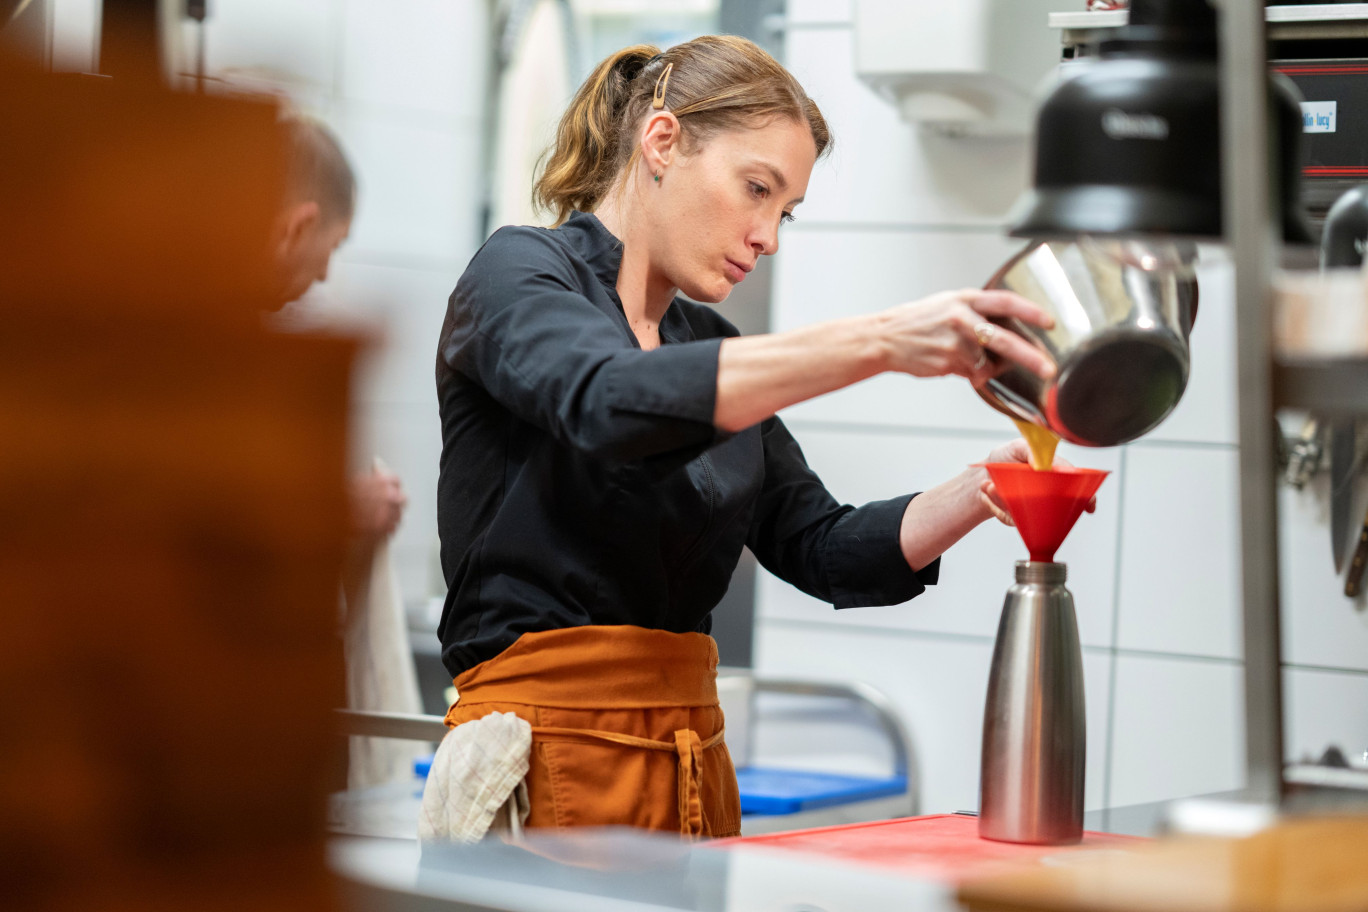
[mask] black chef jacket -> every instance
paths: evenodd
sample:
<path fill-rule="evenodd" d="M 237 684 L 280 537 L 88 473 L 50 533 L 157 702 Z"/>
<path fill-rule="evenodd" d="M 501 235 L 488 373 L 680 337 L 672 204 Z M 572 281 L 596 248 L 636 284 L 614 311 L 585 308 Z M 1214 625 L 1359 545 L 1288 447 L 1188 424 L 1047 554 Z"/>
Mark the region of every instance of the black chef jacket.
<path fill-rule="evenodd" d="M 939 562 L 913 573 L 900 551 L 899 529 L 910 495 L 855 508 L 837 503 L 806 464 L 798 445 L 777 416 L 732 435 L 713 427 L 720 341 L 739 332 L 713 309 L 676 298 L 660 321 L 661 347 L 643 352 L 629 325 L 615 289 L 623 247 L 595 216 L 576 213 L 559 229 L 511 227 L 498 230 L 475 255 L 450 297 L 438 351 L 437 382 L 443 437 L 438 496 L 441 559 L 448 592 L 440 625 L 443 661 L 453 676 L 499 653 L 525 632 L 585 625 L 632 625 L 675 632 L 710 631 L 710 612 L 723 596 L 745 544 L 773 574 L 838 607 L 906 602 L 937 580 Z"/>

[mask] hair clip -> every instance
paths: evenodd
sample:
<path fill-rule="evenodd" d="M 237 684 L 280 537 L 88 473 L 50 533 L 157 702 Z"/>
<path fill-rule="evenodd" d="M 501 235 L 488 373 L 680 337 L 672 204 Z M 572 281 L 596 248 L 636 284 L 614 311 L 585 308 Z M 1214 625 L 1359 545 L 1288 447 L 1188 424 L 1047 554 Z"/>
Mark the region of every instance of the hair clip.
<path fill-rule="evenodd" d="M 655 87 L 653 96 L 652 107 L 657 110 L 664 108 L 665 102 L 665 94 L 669 77 L 672 71 L 673 63 L 667 63 L 661 75 L 658 79 Z"/>

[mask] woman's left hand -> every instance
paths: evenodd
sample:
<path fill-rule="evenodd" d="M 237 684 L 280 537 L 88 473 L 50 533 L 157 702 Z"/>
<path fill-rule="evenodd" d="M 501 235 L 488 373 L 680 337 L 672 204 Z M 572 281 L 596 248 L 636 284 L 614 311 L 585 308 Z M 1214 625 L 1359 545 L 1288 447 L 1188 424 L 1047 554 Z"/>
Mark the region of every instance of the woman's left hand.
<path fill-rule="evenodd" d="M 1016 525 L 992 481 L 984 470 L 984 478 L 979 487 L 979 498 L 983 505 L 1002 523 L 1009 526 Z M 985 461 L 989 463 L 1000 462 L 1030 462 L 1030 451 L 1025 439 L 1017 438 L 992 450 Z M 1053 464 L 1064 467 L 1072 467 L 1071 463 L 1066 460 L 1056 457 Z M 1092 497 L 1085 509 L 1088 513 L 1094 512 L 1096 507 L 1096 498 Z"/>

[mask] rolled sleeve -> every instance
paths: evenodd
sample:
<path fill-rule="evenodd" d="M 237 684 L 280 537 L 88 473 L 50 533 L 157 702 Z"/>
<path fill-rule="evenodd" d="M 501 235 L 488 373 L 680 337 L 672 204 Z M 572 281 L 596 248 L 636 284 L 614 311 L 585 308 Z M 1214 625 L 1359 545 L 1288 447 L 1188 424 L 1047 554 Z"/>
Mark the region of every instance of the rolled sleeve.
<path fill-rule="evenodd" d="M 908 564 L 901 550 L 900 531 L 904 512 L 914 494 L 857 507 L 838 504 L 807 465 L 799 447 L 778 417 L 767 420 L 763 431 L 766 477 L 748 543 L 760 563 L 774 574 L 807 593 L 841 608 L 897 604 L 914 598 L 939 579 L 939 559 L 916 572 Z"/>
<path fill-rule="evenodd" d="M 721 338 L 664 346 L 649 352 L 629 351 L 621 353 L 609 362 L 606 371 L 605 405 L 617 415 L 673 419 L 711 427 L 716 405 L 717 375 Z"/>
<path fill-rule="evenodd" d="M 872 503 L 846 513 L 831 530 L 823 556 L 830 585 L 830 600 L 836 609 L 897 604 L 910 600 L 938 581 L 940 557 L 921 570 L 912 570 L 903 554 L 900 542 L 900 532 L 903 516 L 914 494 Z"/>

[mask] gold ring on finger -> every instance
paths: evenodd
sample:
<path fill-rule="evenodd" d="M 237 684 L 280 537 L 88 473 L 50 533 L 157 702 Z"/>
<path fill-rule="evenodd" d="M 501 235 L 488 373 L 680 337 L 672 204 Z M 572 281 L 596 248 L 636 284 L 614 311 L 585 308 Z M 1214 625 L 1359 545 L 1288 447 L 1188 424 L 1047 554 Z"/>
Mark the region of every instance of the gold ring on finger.
<path fill-rule="evenodd" d="M 980 345 L 986 348 L 990 343 L 997 331 L 997 327 L 990 322 L 985 321 L 976 325 L 973 330 L 974 335 Z"/>

